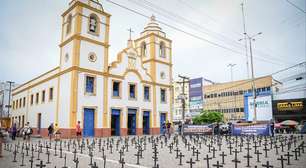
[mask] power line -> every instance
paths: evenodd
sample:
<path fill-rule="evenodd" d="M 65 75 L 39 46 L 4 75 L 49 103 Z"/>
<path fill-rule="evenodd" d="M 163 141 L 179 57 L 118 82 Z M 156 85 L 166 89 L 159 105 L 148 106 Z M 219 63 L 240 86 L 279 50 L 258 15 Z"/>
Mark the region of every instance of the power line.
<path fill-rule="evenodd" d="M 175 30 L 183 33 L 197 39 L 208 43 L 214 46 L 216 46 L 240 55 L 244 55 L 245 54 L 241 52 L 225 46 L 212 41 L 208 40 L 207 39 L 196 35 L 192 33 L 190 33 L 182 29 L 171 25 L 165 22 L 158 20 L 155 21 L 157 22 Z M 132 12 L 146 18 L 150 18 L 150 16 L 148 16 L 137 11 L 133 9 L 127 7 L 118 3 L 114 2 L 110 0 L 106 0 L 106 1 L 122 8 Z M 282 65 L 273 61 L 269 60 L 265 58 L 257 57 L 255 57 L 256 59 L 264 62 L 268 62 L 275 65 Z"/>
<path fill-rule="evenodd" d="M 191 9 L 191 11 L 200 15 L 201 15 L 205 14 L 208 18 L 216 23 L 221 25 L 222 23 L 223 25 L 222 21 L 221 24 L 219 23 L 217 22 L 220 22 L 220 21 L 207 14 L 202 11 L 201 12 L 197 9 L 193 7 L 187 3 L 186 3 L 182 0 L 177 0 L 178 2 L 187 7 Z M 240 36 L 241 34 L 241 33 L 236 31 L 232 29 L 231 31 L 235 34 Z"/>
<path fill-rule="evenodd" d="M 284 69 L 279 70 L 271 74 L 272 75 L 274 75 L 287 70 L 291 69 L 295 67 L 302 66 L 306 66 L 306 61 L 299 63 Z"/>
<path fill-rule="evenodd" d="M 225 90 L 226 90 L 239 86 L 249 83 L 253 80 L 251 79 L 249 79 L 244 82 L 228 87 L 220 89 L 213 90 L 209 92 L 205 92 L 208 93 L 212 93 L 219 92 Z M 285 71 L 291 69 L 295 67 L 304 65 L 305 64 L 306 66 L 306 62 L 301 62 L 303 63 L 299 63 L 294 65 L 287 68 L 282 69 L 270 74 L 271 75 L 265 75 L 267 76 L 271 76 Z M 254 79 L 254 81 L 260 80 L 265 77 L 262 77 Z"/>
<path fill-rule="evenodd" d="M 172 20 L 167 17 L 170 16 L 170 17 L 175 18 L 182 21 L 190 26 L 194 27 L 194 29 L 198 29 L 195 31 L 198 31 L 214 37 L 215 38 L 222 40 L 230 41 L 230 43 L 234 43 L 237 45 L 234 47 L 241 47 L 241 44 L 239 43 L 235 40 L 233 40 L 224 35 L 224 34 L 213 31 L 201 25 L 190 20 L 186 18 L 176 14 L 158 6 L 153 3 L 152 3 L 147 0 L 142 0 L 143 3 L 136 3 L 139 5 L 147 8 L 153 9 L 155 12 L 154 8 L 167 14 L 168 15 L 168 16 L 166 16 L 164 14 L 160 14 L 162 15 L 170 20 Z M 141 0 L 129 0 L 134 2 L 138 1 L 139 2 Z M 146 5 L 148 6 L 143 6 Z M 203 31 L 204 30 L 206 31 Z"/>
<path fill-rule="evenodd" d="M 170 20 L 172 21 L 174 20 L 168 17 L 169 16 L 181 20 L 186 23 L 187 21 L 188 27 L 189 28 L 191 28 L 199 32 L 206 33 L 204 34 L 211 35 L 208 33 L 212 33 L 217 35 L 218 36 L 212 35 L 214 38 L 221 39 L 224 43 L 226 40 L 226 44 L 228 44 L 234 47 L 241 49 L 245 48 L 246 47 L 239 43 L 238 42 L 238 41 L 231 39 L 220 33 L 215 32 L 210 30 L 207 28 L 203 27 L 203 26 L 193 22 L 181 16 L 177 15 L 162 8 L 146 0 L 142 0 L 146 4 L 141 4 L 136 0 L 129 0 L 131 1 L 137 5 L 138 5 L 152 11 L 157 13 Z M 277 62 L 285 63 L 287 65 L 289 65 L 282 60 L 278 58 L 280 57 L 274 57 L 259 50 L 255 50 L 257 51 L 262 55 L 265 55 L 260 57 L 260 58 L 263 58 L 260 60 L 265 60 L 268 62 L 273 64 L 272 61 L 274 62 L 278 61 Z M 159 11 L 165 12 L 167 16 L 166 16 L 160 12 Z M 273 59 L 268 59 L 266 58 L 267 56 L 272 58 Z M 209 32 L 203 32 L 203 28 L 204 29 Z M 180 22 L 180 24 L 185 25 L 187 24 L 185 24 Z M 258 56 L 258 54 L 255 55 L 257 56 L 256 59 Z"/>
<path fill-rule="evenodd" d="M 296 5 L 288 0 L 286 0 L 287 2 L 300 11 L 306 14 L 306 12 L 301 8 Z"/>
<path fill-rule="evenodd" d="M 264 58 L 268 57 L 267 56 L 271 58 L 275 61 L 275 60 L 279 60 L 279 62 L 284 62 L 287 64 L 285 65 L 289 65 L 285 62 L 289 62 L 287 61 L 289 60 L 281 59 L 278 57 L 273 56 L 258 49 L 255 49 L 256 53 L 256 55 L 263 55 Z M 197 8 L 194 8 L 187 3 L 186 3 L 181 0 L 176 0 L 179 1 L 181 3 L 182 3 L 186 6 L 192 9 L 193 12 L 198 10 L 195 9 Z M 237 35 L 241 36 L 241 33 L 237 33 L 236 31 L 231 31 L 234 32 L 235 34 L 239 34 Z M 247 50 L 246 48 L 247 46 L 245 43 L 243 47 L 245 48 L 245 50 Z M 246 28 L 244 24 L 244 33 Z M 243 4 L 247 3 L 244 0 Z M 203 14 L 199 12 L 198 12 L 199 15 Z M 244 17 L 243 15 L 243 20 L 245 19 L 245 15 Z M 240 46 L 241 48 L 242 46 L 242 45 L 238 43 Z M 246 58 L 247 56 L 247 51 L 246 53 Z M 233 39 L 227 38 L 231 40 Z M 232 41 L 236 42 L 235 40 Z M 228 38 L 225 36 L 224 36 L 224 37 Z M 244 11 L 243 14 L 244 15 Z M 212 18 L 211 16 L 210 18 Z M 214 20 L 216 20 L 215 18 Z M 291 63 L 293 63 L 292 61 Z M 217 21 L 216 22 L 217 24 Z"/>

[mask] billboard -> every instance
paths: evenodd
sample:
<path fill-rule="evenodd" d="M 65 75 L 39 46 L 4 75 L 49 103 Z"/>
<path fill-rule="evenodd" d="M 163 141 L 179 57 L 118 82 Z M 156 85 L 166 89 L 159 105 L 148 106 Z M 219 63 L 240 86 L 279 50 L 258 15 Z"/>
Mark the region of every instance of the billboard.
<path fill-rule="evenodd" d="M 259 94 L 256 98 L 256 111 L 257 121 L 269 121 L 273 118 L 272 115 L 272 98 L 271 94 Z M 253 99 L 254 101 L 252 94 L 246 94 L 245 97 L 244 101 L 245 111 L 245 117 L 246 121 L 253 121 L 254 115 L 254 104 Z"/>
<path fill-rule="evenodd" d="M 234 136 L 241 135 L 259 135 L 266 136 L 270 135 L 270 125 L 268 124 L 263 124 L 249 125 L 245 125 L 233 124 L 232 127 L 232 135 L 236 135 Z"/>
<path fill-rule="evenodd" d="M 191 79 L 189 82 L 189 104 L 190 114 L 193 116 L 198 115 L 203 109 L 203 78 L 194 78 L 196 79 Z"/>
<path fill-rule="evenodd" d="M 213 132 L 213 125 L 184 125 L 183 130 L 183 134 L 185 135 L 200 134 L 206 134 L 211 135 Z"/>

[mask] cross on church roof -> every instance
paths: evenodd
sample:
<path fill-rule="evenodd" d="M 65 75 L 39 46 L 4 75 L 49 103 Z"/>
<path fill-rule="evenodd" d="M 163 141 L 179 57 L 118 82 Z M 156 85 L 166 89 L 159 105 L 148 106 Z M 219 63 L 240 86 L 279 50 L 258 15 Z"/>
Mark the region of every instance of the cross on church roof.
<path fill-rule="evenodd" d="M 131 40 L 132 33 L 135 32 L 130 28 L 126 30 L 130 31 L 129 32 L 129 40 Z"/>

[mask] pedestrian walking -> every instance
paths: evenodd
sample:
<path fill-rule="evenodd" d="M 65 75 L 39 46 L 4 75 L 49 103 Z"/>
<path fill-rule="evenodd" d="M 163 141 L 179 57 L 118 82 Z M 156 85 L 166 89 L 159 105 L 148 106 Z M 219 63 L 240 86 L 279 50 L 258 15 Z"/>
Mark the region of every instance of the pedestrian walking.
<path fill-rule="evenodd" d="M 30 141 L 30 136 L 33 132 L 32 127 L 31 129 L 30 125 L 28 121 L 27 124 L 25 126 L 23 134 L 24 136 L 24 140 Z"/>
<path fill-rule="evenodd" d="M 12 140 L 15 140 L 16 139 L 17 131 L 17 127 L 16 123 L 13 123 L 11 130 L 11 134 Z"/>
<path fill-rule="evenodd" d="M 51 123 L 48 128 L 48 134 L 50 141 L 51 141 L 54 131 L 54 127 L 53 123 Z"/>
<path fill-rule="evenodd" d="M 167 123 L 163 122 L 161 128 L 162 126 L 162 129 L 161 134 L 164 135 L 166 134 L 166 124 Z"/>
<path fill-rule="evenodd" d="M 76 134 L 77 138 L 81 137 L 82 135 L 81 130 L 80 121 L 78 121 L 76 127 Z"/>
<path fill-rule="evenodd" d="M 167 133 L 169 136 L 170 138 L 171 128 L 171 124 L 168 119 L 166 126 L 167 128 Z"/>
<path fill-rule="evenodd" d="M 2 158 L 2 143 L 4 136 L 4 134 L 3 134 L 0 126 L 0 158 Z"/>
<path fill-rule="evenodd" d="M 273 121 L 272 120 L 271 127 L 271 131 L 272 137 L 274 137 L 274 133 L 275 129 L 274 131 L 275 126 Z"/>
<path fill-rule="evenodd" d="M 182 133 L 182 122 L 180 121 L 178 125 L 178 130 L 180 136 Z"/>

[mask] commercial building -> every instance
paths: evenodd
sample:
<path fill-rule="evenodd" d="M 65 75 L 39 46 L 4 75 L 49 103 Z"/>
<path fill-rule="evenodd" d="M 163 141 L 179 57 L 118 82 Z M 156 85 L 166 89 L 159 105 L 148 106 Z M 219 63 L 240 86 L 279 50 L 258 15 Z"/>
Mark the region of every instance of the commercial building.
<path fill-rule="evenodd" d="M 172 121 L 172 106 L 173 102 L 172 79 L 172 56 L 171 47 L 172 41 L 168 39 L 156 21 L 154 15 L 136 40 L 129 39 L 127 47 L 118 53 L 116 61 L 109 64 L 109 48 L 110 14 L 106 13 L 98 1 L 90 0 L 71 0 L 68 8 L 62 15 L 62 31 L 60 47 L 60 61 L 59 66 L 21 85 L 13 90 L 13 108 L 12 119 L 17 119 L 24 116 L 26 122 L 30 122 L 30 126 L 34 129 L 34 133 L 47 137 L 47 128 L 52 122 L 59 127 L 63 137 L 70 137 L 75 136 L 75 125 L 80 121 L 84 136 L 136 135 L 147 134 L 159 134 L 161 124 L 167 120 Z"/>
<path fill-rule="evenodd" d="M 252 80 L 240 80 L 238 81 L 229 82 L 223 83 L 219 83 L 208 85 L 204 85 L 203 91 L 204 95 L 204 110 L 211 111 L 219 111 L 223 113 L 225 121 L 230 121 L 245 120 L 245 106 L 244 95 L 248 93 L 252 93 Z M 273 91 L 271 89 L 274 82 L 275 83 L 271 76 L 265 76 L 254 79 L 255 87 L 258 94 L 262 92 L 268 93 Z"/>
<path fill-rule="evenodd" d="M 272 76 L 281 82 L 273 87 L 273 117 L 276 122 L 281 122 L 285 120 L 294 120 L 302 123 L 306 121 L 306 65 L 306 61 L 301 63 L 286 70 Z"/>

